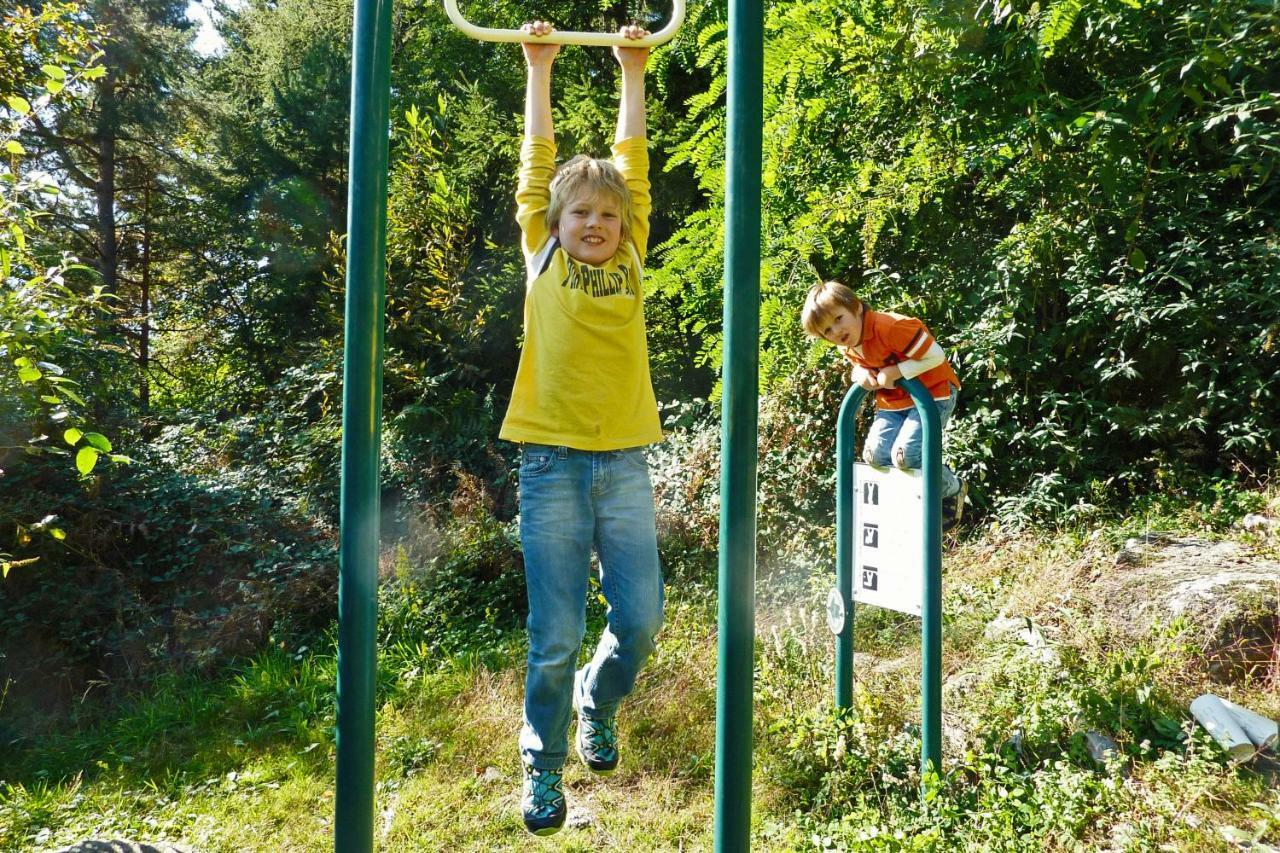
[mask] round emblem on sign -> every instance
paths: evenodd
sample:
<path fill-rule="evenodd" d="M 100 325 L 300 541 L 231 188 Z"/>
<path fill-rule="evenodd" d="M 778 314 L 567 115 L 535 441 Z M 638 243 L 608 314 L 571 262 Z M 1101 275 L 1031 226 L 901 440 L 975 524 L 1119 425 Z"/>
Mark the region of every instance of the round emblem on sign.
<path fill-rule="evenodd" d="M 839 635 L 843 630 L 845 622 L 845 609 L 843 599 L 838 588 L 832 588 L 827 596 L 826 608 L 827 623 L 830 631 L 835 635 Z"/>

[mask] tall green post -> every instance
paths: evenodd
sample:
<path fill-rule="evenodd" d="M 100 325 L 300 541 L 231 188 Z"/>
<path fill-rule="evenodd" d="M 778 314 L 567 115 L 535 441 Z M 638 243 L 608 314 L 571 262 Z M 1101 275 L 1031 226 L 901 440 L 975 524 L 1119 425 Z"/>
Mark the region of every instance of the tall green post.
<path fill-rule="evenodd" d="M 937 773 L 941 772 L 942 585 L 941 578 L 941 559 L 942 429 L 936 403 L 920 379 L 902 380 L 902 385 L 912 397 L 923 426 L 922 464 L 924 516 L 923 543 L 924 567 L 924 596 L 922 604 L 922 775 L 930 769 Z"/>
<path fill-rule="evenodd" d="M 756 0 L 729 0 L 724 323 L 724 364 L 722 388 L 722 459 L 719 570 L 719 616 L 714 850 L 747 851 L 750 844 L 752 766 L 752 731 L 756 510 L 761 165 L 763 64 L 763 6 Z"/>
<path fill-rule="evenodd" d="M 390 51 L 391 0 L 355 0 L 351 102 L 341 480 L 337 713 L 337 778 L 335 804 L 335 850 L 339 853 L 364 853 L 373 847 L 376 636 L 380 493 L 379 470 L 383 336 Z"/>
<path fill-rule="evenodd" d="M 840 409 L 837 428 L 837 546 L 836 551 L 837 587 L 845 616 L 836 640 L 835 675 L 835 699 L 837 708 L 846 709 L 852 706 L 854 613 L 853 590 L 853 567 L 854 555 L 853 532 L 856 528 L 856 505 L 853 492 L 853 479 L 855 461 L 857 413 L 867 392 L 856 384 L 847 392 Z"/>
<path fill-rule="evenodd" d="M 922 466 L 924 517 L 922 534 L 923 545 L 922 658 L 921 694 L 922 698 L 922 771 L 941 772 L 941 681 L 942 660 L 941 507 L 942 430 L 936 404 L 922 383 L 915 378 L 902 380 L 901 384 L 909 393 L 922 420 Z M 854 553 L 853 538 L 857 523 L 853 476 L 856 446 L 856 414 L 867 392 L 855 385 L 846 395 L 840 410 L 837 429 L 837 588 L 846 616 L 836 640 L 835 695 L 837 708 L 845 709 L 852 706 L 854 607 L 853 595 Z"/>

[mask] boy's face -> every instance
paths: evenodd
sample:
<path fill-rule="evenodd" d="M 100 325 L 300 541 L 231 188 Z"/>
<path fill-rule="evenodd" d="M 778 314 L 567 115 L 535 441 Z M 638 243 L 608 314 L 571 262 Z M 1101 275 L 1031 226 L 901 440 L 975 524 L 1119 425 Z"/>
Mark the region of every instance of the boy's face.
<path fill-rule="evenodd" d="M 861 314 L 843 306 L 836 306 L 833 310 L 822 322 L 821 332 L 824 339 L 839 346 L 852 346 L 860 343 L 861 335 L 860 323 L 861 319 Z"/>
<path fill-rule="evenodd" d="M 570 200 L 561 213 L 557 224 L 552 229 L 553 236 L 558 237 L 564 250 L 575 260 L 598 266 L 607 263 L 618 251 L 621 238 L 621 213 L 619 201 L 606 191 L 592 195 L 580 195 Z"/>

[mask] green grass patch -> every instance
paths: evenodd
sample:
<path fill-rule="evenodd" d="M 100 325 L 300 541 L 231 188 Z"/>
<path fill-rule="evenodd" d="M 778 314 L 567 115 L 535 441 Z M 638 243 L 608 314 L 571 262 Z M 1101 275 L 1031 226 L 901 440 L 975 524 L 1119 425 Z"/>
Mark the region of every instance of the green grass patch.
<path fill-rule="evenodd" d="M 1190 697 L 1212 688 L 1184 623 L 1169 620 L 1140 642 L 1121 642 L 1086 604 L 1088 584 L 1137 524 L 1127 518 L 1096 529 L 1068 528 L 1013 535 L 994 530 L 950 549 L 945 561 L 944 775 L 923 781 L 919 774 L 919 622 L 869 607 L 857 610 L 856 703 L 848 713 L 831 710 L 833 645 L 820 611 L 830 561 L 814 557 L 807 579 L 797 568 L 763 578 L 757 635 L 753 847 L 762 850 L 1226 849 L 1239 843 L 1280 844 L 1280 799 L 1261 776 L 1231 766 L 1186 713 Z M 332 849 L 335 658 L 327 641 L 312 649 L 266 650 L 215 677 L 171 676 L 109 715 L 21 745 L 6 757 L 0 788 L 0 849 L 52 848 L 91 836 L 165 840 L 203 851 Z M 384 627 L 378 682 L 376 842 L 387 850 L 519 850 L 530 845 L 519 817 L 518 733 L 523 689 L 524 633 L 508 625 L 467 633 L 487 618 L 484 608 L 442 610 L 421 592 L 448 584 L 448 577 L 405 577 L 383 589 L 385 612 L 400 628 Z M 715 734 L 715 599 L 697 570 L 671 584 L 661 645 L 620 716 L 624 763 L 617 775 L 597 780 L 571 759 L 566 776 L 572 826 L 548 844 L 563 850 L 706 850 L 712 843 Z M 1193 507 L 1171 505 L 1153 517 L 1182 531 L 1239 536 Z M 1264 714 L 1280 714 L 1274 683 L 1261 681 L 1230 686 L 1230 697 Z M 1097 764 L 1083 742 L 1090 729 L 1113 737 L 1119 748 L 1109 763 Z M 994 619 L 1013 617 L 1044 641 L 1038 645 L 988 630 Z M 603 624 L 603 608 L 592 602 L 585 657 Z M 507 582 L 472 573 L 466 584 Z M 428 637 L 417 629 L 438 616 Z"/>

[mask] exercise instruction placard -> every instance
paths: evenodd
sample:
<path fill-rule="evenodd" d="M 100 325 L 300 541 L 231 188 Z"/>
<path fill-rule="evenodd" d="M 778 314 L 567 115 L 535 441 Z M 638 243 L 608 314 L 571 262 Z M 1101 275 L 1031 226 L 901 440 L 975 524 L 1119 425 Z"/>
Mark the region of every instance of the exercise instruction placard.
<path fill-rule="evenodd" d="M 854 466 L 854 539 L 853 598 L 856 603 L 873 605 L 917 616 L 922 614 L 923 588 L 923 478 L 920 471 L 877 467 L 857 462 Z"/>

